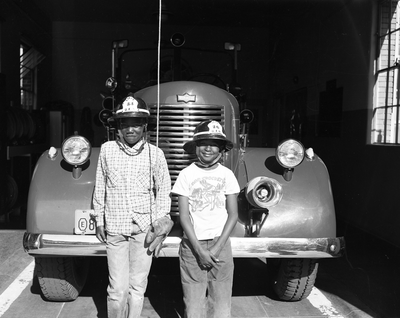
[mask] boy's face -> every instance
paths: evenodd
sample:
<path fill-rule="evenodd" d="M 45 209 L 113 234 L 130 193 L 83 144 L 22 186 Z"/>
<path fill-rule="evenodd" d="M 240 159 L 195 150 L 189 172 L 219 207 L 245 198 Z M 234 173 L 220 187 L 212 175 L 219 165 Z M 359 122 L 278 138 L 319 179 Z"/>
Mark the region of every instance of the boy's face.
<path fill-rule="evenodd" d="M 196 143 L 196 154 L 200 160 L 204 163 L 211 163 L 218 157 L 220 153 L 220 149 L 222 146 L 221 142 L 220 142 L 216 140 L 201 140 Z"/>
<path fill-rule="evenodd" d="M 134 118 L 125 118 L 119 123 L 119 128 L 122 134 L 125 143 L 132 147 L 134 145 L 142 138 L 145 125 L 145 124 L 139 121 Z"/>

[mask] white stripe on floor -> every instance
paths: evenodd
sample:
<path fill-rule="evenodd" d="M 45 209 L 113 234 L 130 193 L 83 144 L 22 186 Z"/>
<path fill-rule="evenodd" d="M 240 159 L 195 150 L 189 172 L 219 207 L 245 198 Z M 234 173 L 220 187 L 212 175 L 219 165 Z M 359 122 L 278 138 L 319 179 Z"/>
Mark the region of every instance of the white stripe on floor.
<path fill-rule="evenodd" d="M 11 305 L 18 297 L 30 282 L 32 282 L 35 263 L 33 260 L 23 271 L 11 284 L 0 296 L 0 317 L 6 312 Z"/>
<path fill-rule="evenodd" d="M 317 288 L 313 287 L 313 288 L 310 294 L 307 299 L 308 299 L 311 304 L 321 312 L 324 316 L 331 317 L 343 318 L 345 316 L 343 316 L 334 308 L 332 304 Z"/>

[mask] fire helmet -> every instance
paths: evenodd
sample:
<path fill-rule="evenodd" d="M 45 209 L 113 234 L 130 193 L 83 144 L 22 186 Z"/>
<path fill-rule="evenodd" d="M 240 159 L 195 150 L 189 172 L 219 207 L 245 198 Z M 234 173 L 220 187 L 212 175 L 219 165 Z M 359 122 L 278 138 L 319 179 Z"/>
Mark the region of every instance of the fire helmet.
<path fill-rule="evenodd" d="M 124 97 L 118 105 L 113 117 L 116 121 L 126 118 L 137 118 L 146 123 L 150 113 L 146 104 L 145 101 L 140 98 L 136 97 L 130 92 L 126 97 Z"/>
<path fill-rule="evenodd" d="M 216 121 L 212 120 L 207 120 L 202 122 L 195 128 L 193 138 L 192 140 L 185 143 L 183 147 L 186 152 L 191 153 L 195 153 L 196 145 L 198 141 L 203 140 L 216 140 L 221 141 L 222 146 L 221 150 L 228 151 L 233 148 L 233 143 L 227 139 L 224 129 L 220 123 Z"/>

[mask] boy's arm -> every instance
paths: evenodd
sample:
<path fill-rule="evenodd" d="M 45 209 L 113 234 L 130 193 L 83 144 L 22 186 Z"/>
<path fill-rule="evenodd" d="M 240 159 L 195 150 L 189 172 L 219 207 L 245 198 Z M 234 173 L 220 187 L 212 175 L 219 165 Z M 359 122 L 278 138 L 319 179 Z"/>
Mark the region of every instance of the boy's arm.
<path fill-rule="evenodd" d="M 190 219 L 189 210 L 189 204 L 188 197 L 180 195 L 178 197 L 179 213 L 180 221 L 181 225 L 193 248 L 193 251 L 197 257 L 201 267 L 208 268 L 214 266 L 215 264 L 214 260 L 211 257 L 210 252 L 202 248 L 196 236 L 192 223 Z"/>
<path fill-rule="evenodd" d="M 238 216 L 237 194 L 232 194 L 226 195 L 226 202 L 227 208 L 228 218 L 225 224 L 221 235 L 217 241 L 210 249 L 212 256 L 214 261 L 218 261 L 218 256 L 229 237 L 230 234 L 234 228 L 237 222 Z"/>
<path fill-rule="evenodd" d="M 104 165 L 103 158 L 103 149 L 101 149 L 98 161 L 96 172 L 96 179 L 93 199 L 94 215 L 96 222 L 96 237 L 102 242 L 106 242 L 106 237 L 104 229 L 104 220 L 105 198 L 105 178 L 103 166 Z"/>
<path fill-rule="evenodd" d="M 169 216 L 171 205 L 171 199 L 170 195 L 171 189 L 171 180 L 168 168 L 168 165 L 164 155 L 160 148 L 159 150 L 158 159 L 158 170 L 156 173 L 157 178 L 156 182 L 158 186 L 158 191 L 156 199 L 157 200 L 158 216 L 159 217 Z"/>

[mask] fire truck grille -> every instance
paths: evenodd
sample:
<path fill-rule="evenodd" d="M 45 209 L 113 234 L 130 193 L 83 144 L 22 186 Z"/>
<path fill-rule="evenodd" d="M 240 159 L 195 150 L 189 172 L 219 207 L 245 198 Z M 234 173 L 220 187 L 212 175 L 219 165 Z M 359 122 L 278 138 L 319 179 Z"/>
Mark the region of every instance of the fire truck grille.
<path fill-rule="evenodd" d="M 159 146 L 164 152 L 168 165 L 172 183 L 174 184 L 180 171 L 192 163 L 196 159 L 195 155 L 186 153 L 183 149 L 183 146 L 186 142 L 191 140 L 195 127 L 202 121 L 210 119 L 218 121 L 224 126 L 224 107 L 220 105 L 170 105 L 161 105 L 158 111 L 156 105 L 149 105 L 152 119 L 157 117 L 158 112 L 158 135 L 157 128 L 149 129 L 149 138 L 151 143 Z M 172 196 L 171 216 L 178 215 L 178 201 L 176 196 Z M 156 124 L 155 118 L 152 124 Z"/>

